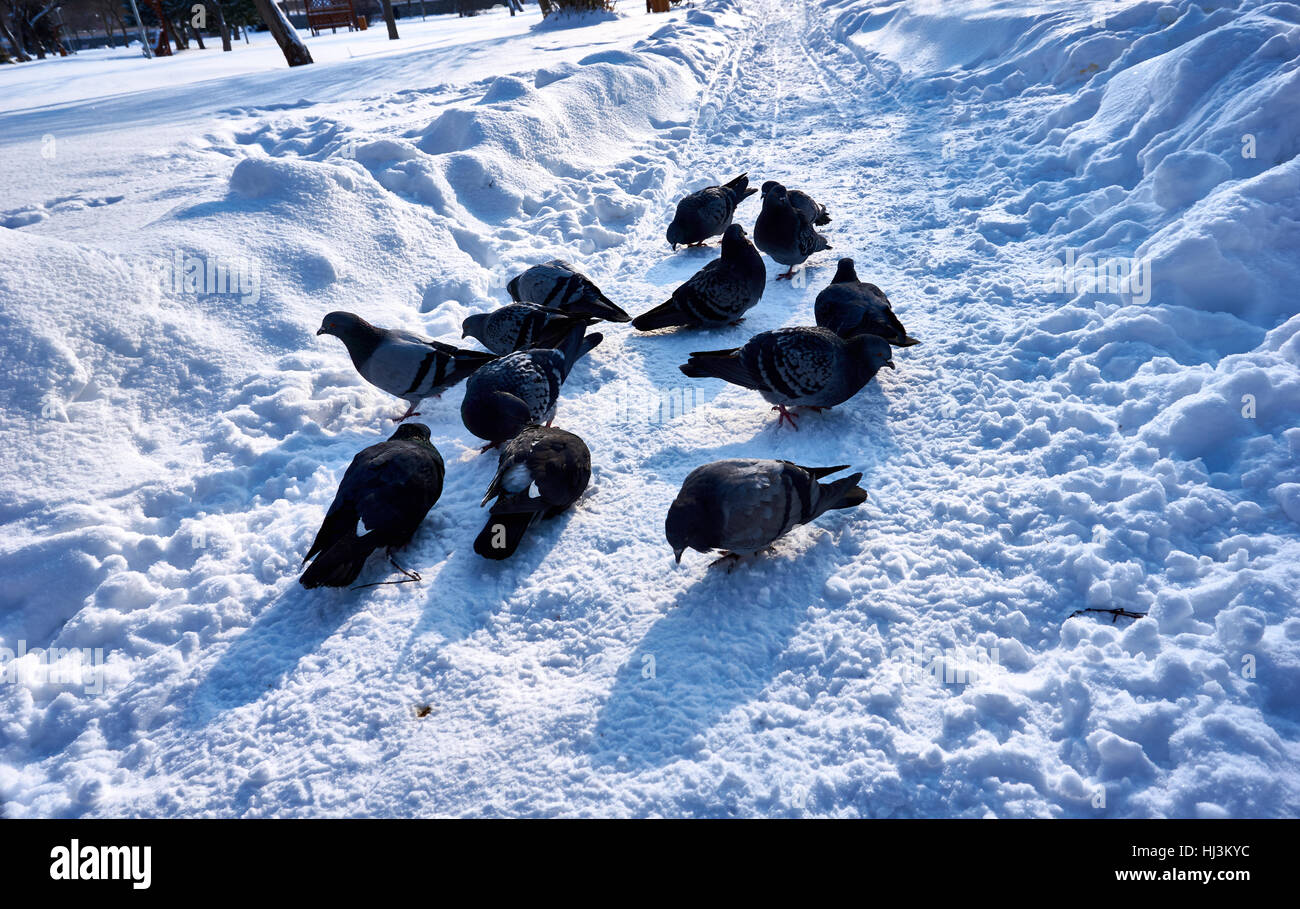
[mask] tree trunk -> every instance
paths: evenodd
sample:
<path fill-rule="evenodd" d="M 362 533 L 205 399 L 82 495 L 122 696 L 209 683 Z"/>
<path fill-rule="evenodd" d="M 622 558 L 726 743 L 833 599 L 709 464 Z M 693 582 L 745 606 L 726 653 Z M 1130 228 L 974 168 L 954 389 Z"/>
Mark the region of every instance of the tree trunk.
<path fill-rule="evenodd" d="M 254 0 L 254 4 L 285 56 L 287 62 L 290 67 L 309 64 L 313 62 L 309 51 L 274 0 Z"/>
<path fill-rule="evenodd" d="M 192 20 L 187 20 L 192 34 L 200 50 L 206 50 L 201 33 L 198 28 L 194 26 Z"/>
<path fill-rule="evenodd" d="M 387 28 L 388 36 L 390 40 L 397 40 L 399 37 L 395 21 L 391 0 L 382 0 L 382 5 L 383 13 Z"/>
<path fill-rule="evenodd" d="M 232 50 L 231 37 L 230 30 L 224 18 L 224 14 L 221 7 L 219 0 L 205 0 L 207 7 L 213 14 L 222 43 L 222 48 L 223 52 L 228 52 Z"/>
<path fill-rule="evenodd" d="M 20 62 L 26 62 L 30 60 L 30 56 L 24 46 L 10 29 L 3 9 L 0 9 L 0 37 L 3 37 L 14 49 L 16 59 Z"/>
<path fill-rule="evenodd" d="M 185 28 L 186 20 L 182 19 L 167 19 L 164 33 L 169 34 L 176 47 L 177 52 L 188 47 L 188 40 L 185 35 Z"/>

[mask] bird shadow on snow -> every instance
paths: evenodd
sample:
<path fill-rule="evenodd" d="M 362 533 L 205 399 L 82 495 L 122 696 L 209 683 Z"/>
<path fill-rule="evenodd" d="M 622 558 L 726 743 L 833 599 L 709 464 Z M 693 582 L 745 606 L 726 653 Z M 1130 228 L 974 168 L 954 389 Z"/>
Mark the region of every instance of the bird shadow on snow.
<path fill-rule="evenodd" d="M 709 568 L 702 579 L 681 593 L 665 615 L 654 624 L 617 675 L 611 692 L 596 720 L 591 763 L 628 773 L 695 758 L 704 745 L 703 733 L 734 709 L 756 698 L 779 672 L 784 654 L 811 605 L 822 602 L 825 580 L 838 564 L 827 555 L 835 549 L 830 534 L 819 528 L 815 540 L 784 538 L 772 552 L 758 556 L 751 564 L 728 573 L 723 566 Z M 705 557 L 691 552 L 684 559 Z"/>
<path fill-rule="evenodd" d="M 863 509 L 831 513 L 777 541 L 773 551 L 761 554 L 730 573 L 721 565 L 707 569 L 701 579 L 679 594 L 673 605 L 652 627 L 617 674 L 612 690 L 596 721 L 591 763 L 629 773 L 692 758 L 704 745 L 703 734 L 735 708 L 757 698 L 781 669 L 784 654 L 811 605 L 826 605 L 825 582 L 851 559 L 836 542 L 856 520 L 869 520 L 884 504 L 872 496 Z M 793 433 L 783 438 L 805 452 L 785 451 L 765 454 L 817 466 L 843 462 L 864 474 L 860 484 L 871 493 L 873 475 L 888 469 L 900 451 L 886 422 L 887 396 L 872 384 L 856 401 L 866 398 L 866 417 L 859 413 L 806 435 L 798 446 Z M 698 452 L 701 461 L 708 457 L 755 456 L 751 441 Z M 682 562 L 706 557 L 688 550 Z M 861 450 L 863 436 L 871 440 L 867 453 Z"/>
<path fill-rule="evenodd" d="M 185 719 L 186 726 L 205 726 L 223 712 L 251 703 L 280 685 L 304 657 L 314 652 L 354 614 L 365 607 L 366 599 L 346 591 L 326 591 L 324 596 L 310 594 L 295 583 L 275 600 L 220 656 L 191 696 Z"/>
<path fill-rule="evenodd" d="M 411 631 L 394 664 L 400 668 L 410 662 L 420 639 L 432 632 L 440 636 L 443 644 L 458 641 L 468 637 L 484 625 L 482 617 L 485 610 L 499 608 L 526 584 L 554 547 L 558 544 L 566 526 L 583 504 L 581 499 L 575 507 L 553 518 L 544 520 L 530 529 L 516 552 L 508 559 L 497 561 L 484 558 L 474 551 L 472 542 L 489 516 L 488 508 L 483 508 L 478 522 L 440 534 L 440 538 L 457 540 L 456 548 L 448 553 L 436 573 L 424 573 L 429 590 L 420 618 Z"/>

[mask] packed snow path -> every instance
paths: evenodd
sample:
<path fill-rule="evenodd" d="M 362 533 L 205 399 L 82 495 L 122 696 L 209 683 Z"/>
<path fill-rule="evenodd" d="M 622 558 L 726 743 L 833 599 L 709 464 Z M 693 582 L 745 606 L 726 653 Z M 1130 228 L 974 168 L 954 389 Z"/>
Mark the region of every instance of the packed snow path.
<path fill-rule="evenodd" d="M 974 228 L 962 208 L 993 194 L 986 168 L 995 140 L 1060 105 L 1058 97 L 1023 98 L 1019 108 L 940 97 L 918 101 L 897 69 L 851 42 L 814 0 L 748 0 L 741 11 L 677 17 L 656 53 L 689 62 L 701 78 L 698 94 L 660 60 L 657 90 L 617 76 L 638 57 L 616 49 L 550 71 L 275 111 L 244 105 L 175 154 L 208 168 L 193 184 L 212 199 L 161 214 L 155 254 L 223 229 L 280 269 L 259 308 L 212 300 L 201 320 L 230 325 L 240 343 L 213 337 L 168 380 L 183 384 L 221 353 L 190 393 L 154 397 L 160 425 L 127 486 L 98 477 L 108 507 L 79 508 L 73 494 L 9 506 L 17 530 L 2 556 L 26 603 L 6 613 L 5 641 L 110 650 L 106 692 L 93 696 L 35 685 L 13 690 L 0 785 L 7 814 L 664 814 L 1026 815 L 1271 814 L 1297 802 L 1295 725 L 1284 717 L 1296 688 L 1296 529 L 1263 492 L 1215 490 L 1195 462 L 1158 458 L 1132 434 L 1159 409 L 1140 402 L 1101 331 L 1107 304 L 1065 304 L 1035 283 L 1057 245 L 1006 242 L 1017 226 L 991 218 Z M 387 434 L 400 405 L 357 380 L 341 350 L 311 337 L 321 314 L 336 307 L 454 339 L 462 316 L 506 300 L 499 278 L 554 253 L 571 258 L 633 315 L 659 303 L 717 249 L 669 251 L 662 231 L 681 194 L 742 172 L 806 190 L 830 209 L 832 251 L 814 257 L 795 283 L 776 282 L 737 328 L 643 334 L 618 325 L 566 383 L 555 424 L 583 436 L 593 453 L 593 487 L 572 512 L 540 528 L 510 562 L 488 565 L 470 550 L 495 462 L 459 424 L 459 389 L 421 408 L 447 461 L 447 489 L 404 558 L 424 582 L 348 593 L 303 592 L 296 566 L 353 452 Z M 812 302 L 842 254 L 889 294 L 916 345 L 848 404 L 781 430 L 758 394 L 679 373 L 689 351 L 736 346 L 759 330 L 812 322 Z M 676 568 L 661 529 L 668 503 L 692 467 L 737 455 L 861 469 L 869 502 L 791 533 L 774 551 L 727 575 L 693 552 Z M 610 119 L 641 112 L 653 129 L 556 139 L 555 181 L 521 204 L 495 159 L 462 154 L 495 139 L 492 103 L 520 134 L 547 87 L 608 64 Z M 1154 613 L 1138 623 L 1069 614 L 1088 605 Z M 1245 650 L 1264 666 L 1260 682 L 1238 672 Z M 63 566 L 65 585 L 42 593 L 49 565 Z M 750 229 L 760 201 L 751 197 L 736 215 Z"/>

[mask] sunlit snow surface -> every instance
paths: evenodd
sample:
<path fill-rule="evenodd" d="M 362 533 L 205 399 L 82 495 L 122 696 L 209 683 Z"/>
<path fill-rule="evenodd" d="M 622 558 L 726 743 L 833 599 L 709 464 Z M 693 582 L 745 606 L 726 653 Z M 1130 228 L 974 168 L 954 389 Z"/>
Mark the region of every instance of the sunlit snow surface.
<path fill-rule="evenodd" d="M 1300 611 L 1300 316 L 1300 6 L 1287 3 L 716 1 L 651 17 L 629 2 L 618 21 L 537 31 L 538 10 L 402 23 L 399 43 L 376 31 L 306 39 L 319 63 L 289 71 L 266 40 L 149 62 L 121 50 L 0 68 L 0 521 L 0 648 L 102 652 L 101 685 L 38 665 L 40 653 L 4 661 L 0 701 L 0 810 L 6 815 L 573 815 L 1152 816 L 1295 815 L 1299 808 Z M 618 324 L 566 382 L 555 424 L 583 436 L 593 454 L 593 484 L 573 512 L 539 527 L 509 562 L 489 564 L 470 549 L 496 461 L 459 422 L 460 387 L 421 408 L 447 463 L 447 489 L 402 559 L 424 582 L 349 592 L 302 591 L 298 567 L 352 454 L 387 435 L 404 404 L 363 383 L 336 340 L 313 332 L 334 308 L 460 344 L 460 320 L 506 301 L 505 279 L 552 256 L 573 260 L 633 315 L 661 302 L 717 249 L 670 251 L 662 235 L 678 197 L 742 172 L 807 190 L 831 211 L 830 251 L 810 259 L 804 282 L 773 284 L 739 327 L 642 335 Z M 689 351 L 737 346 L 757 331 L 805 323 L 840 254 L 887 292 L 917 345 L 849 403 L 781 430 L 757 393 L 679 373 Z M 690 552 L 676 568 L 662 531 L 667 505 L 692 467 L 733 455 L 863 470 L 868 503 L 826 516 L 729 575 Z M 174 276 L 196 261 L 249 276 L 239 293 L 196 291 Z M 1147 284 L 1095 288 L 1080 279 L 1136 263 Z M 1149 614 L 1116 622 L 1085 607 Z M 760 204 L 750 198 L 737 217 L 749 229 Z M 376 557 L 363 580 L 383 580 L 388 566 Z"/>

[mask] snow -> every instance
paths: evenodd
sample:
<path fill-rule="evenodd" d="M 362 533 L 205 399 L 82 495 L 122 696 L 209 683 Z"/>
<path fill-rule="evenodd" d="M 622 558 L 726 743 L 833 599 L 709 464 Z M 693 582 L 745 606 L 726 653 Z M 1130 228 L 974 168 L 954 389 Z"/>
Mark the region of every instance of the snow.
<path fill-rule="evenodd" d="M 713 0 L 692 8 L 539 30 L 536 10 L 403 23 L 398 43 L 379 30 L 306 39 L 318 63 L 289 71 L 266 42 L 148 62 L 120 49 L 0 69 L 0 338 L 0 517 L 0 799 L 5 816 L 246 815 L 1276 816 L 1300 810 L 1296 708 L 1300 692 L 1300 344 L 1298 187 L 1300 7 L 1289 3 Z M 388 433 L 401 404 L 362 382 L 338 344 L 313 332 L 333 308 L 461 344 L 460 320 L 505 302 L 508 277 L 554 256 L 573 261 L 633 315 L 657 304 L 716 251 L 669 251 L 662 233 L 681 194 L 745 172 L 807 190 L 831 211 L 831 245 L 790 285 L 772 283 L 740 327 L 643 335 L 617 325 L 565 383 L 555 424 L 583 436 L 593 454 L 593 484 L 573 511 L 538 528 L 510 561 L 489 565 L 470 549 L 495 461 L 459 423 L 460 387 L 421 408 L 448 466 L 445 492 L 401 560 L 425 581 L 353 592 L 302 591 L 299 562 L 353 453 Z M 849 403 L 782 430 L 754 392 L 680 376 L 688 351 L 739 345 L 756 331 L 805 323 L 840 254 L 886 291 L 918 344 Z M 662 516 L 689 470 L 720 457 L 775 457 L 864 471 L 867 504 L 825 516 L 729 575 L 692 552 L 674 569 Z M 1087 608 L 1147 613 L 1114 621 Z M 218 265 L 238 286 L 209 283 Z"/>

